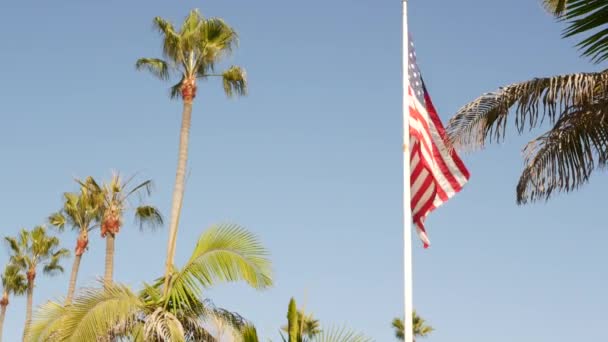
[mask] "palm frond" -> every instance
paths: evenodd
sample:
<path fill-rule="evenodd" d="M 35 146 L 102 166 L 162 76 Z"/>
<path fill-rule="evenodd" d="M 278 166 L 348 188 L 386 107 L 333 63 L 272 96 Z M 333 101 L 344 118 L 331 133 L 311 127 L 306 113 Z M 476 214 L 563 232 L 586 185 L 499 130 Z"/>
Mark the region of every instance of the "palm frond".
<path fill-rule="evenodd" d="M 254 326 L 250 324 L 246 324 L 241 330 L 242 342 L 259 342 L 259 340 L 255 326 Z"/>
<path fill-rule="evenodd" d="M 160 17 L 156 17 L 153 21 L 154 26 L 163 36 L 163 54 L 177 64 L 183 64 L 185 60 L 185 56 L 182 47 L 180 34 L 176 32 L 172 24 L 168 21 Z"/>
<path fill-rule="evenodd" d="M 198 77 L 204 77 L 210 71 L 214 70 L 216 63 L 220 61 L 223 57 L 231 53 L 233 49 L 238 43 L 238 36 L 235 30 L 230 27 L 222 18 L 212 18 L 204 20 L 200 26 L 199 39 L 197 48 L 199 52 L 196 67 Z"/>
<path fill-rule="evenodd" d="M 315 342 L 372 342 L 373 340 L 365 336 L 364 334 L 353 331 L 345 327 L 331 327 L 324 330 L 312 340 Z"/>
<path fill-rule="evenodd" d="M 177 277 L 176 282 L 193 283 L 197 282 L 204 287 L 214 286 L 217 281 L 236 281 L 243 280 L 256 289 L 262 289 L 272 285 L 270 262 L 268 258 L 268 252 L 254 235 L 238 225 L 230 224 L 221 224 L 212 226 L 202 234 L 190 259 Z"/>
<path fill-rule="evenodd" d="M 185 79 L 185 77 L 183 74 L 181 80 L 170 88 L 170 94 L 169 94 L 171 99 L 180 99 L 182 96 L 182 85 Z"/>
<path fill-rule="evenodd" d="M 152 206 L 140 206 L 135 209 L 135 216 L 136 220 L 139 225 L 142 231 L 146 226 L 152 229 L 163 225 L 163 218 L 159 210 Z"/>
<path fill-rule="evenodd" d="M 162 80 L 168 80 L 170 77 L 170 69 L 168 63 L 163 60 L 155 58 L 141 58 L 137 60 L 135 67 L 139 70 L 145 69 L 151 73 L 155 76 Z"/>
<path fill-rule="evenodd" d="M 91 288 L 82 290 L 74 299 L 71 305 L 69 306 L 62 324 L 62 329 L 57 333 L 62 340 L 79 341 L 96 341 L 97 336 L 108 336 L 117 325 L 127 326 L 136 320 L 137 316 L 145 309 L 145 305 L 138 296 L 125 286 L 116 284 L 106 285 L 105 289 L 95 289 Z"/>
<path fill-rule="evenodd" d="M 608 59 L 608 30 L 605 25 L 608 24 L 608 3 L 604 1 L 576 0 L 569 0 L 561 7 L 555 7 L 561 10 L 556 12 L 562 21 L 566 21 L 568 25 L 563 34 L 564 37 L 570 37 L 585 33 L 591 33 L 577 45 L 582 51 L 583 56 L 590 57 L 593 62 L 598 63 Z"/>
<path fill-rule="evenodd" d="M 519 204 L 523 204 L 540 199 L 547 199 L 556 191 L 570 192 L 586 183 L 597 165 L 605 167 L 608 159 L 608 100 L 603 100 L 594 105 L 581 108 L 571 108 L 554 126 L 551 130 L 528 144 L 524 150 L 525 158 L 525 167 L 520 178 L 517 188 L 517 200 Z"/>
<path fill-rule="evenodd" d="M 222 77 L 224 90 L 227 96 L 231 97 L 236 94 L 237 95 L 242 96 L 247 94 L 247 80 L 245 71 L 241 67 L 233 66 L 223 72 Z"/>
<path fill-rule="evenodd" d="M 7 236 L 7 237 L 4 238 L 7 245 L 11 251 L 13 255 L 21 254 L 22 252 L 18 241 L 17 238 Z"/>
<path fill-rule="evenodd" d="M 62 213 L 58 212 L 54 213 L 49 216 L 48 220 L 51 225 L 55 227 L 61 232 L 65 229 L 66 222 L 67 222 L 66 218 Z"/>
<path fill-rule="evenodd" d="M 180 322 L 174 315 L 160 307 L 151 314 L 147 316 L 144 326 L 144 334 L 148 339 L 153 336 L 162 341 L 172 341 L 181 342 L 185 341 L 184 330 Z"/>
<path fill-rule="evenodd" d="M 59 336 L 61 333 L 63 322 L 67 311 L 66 307 L 55 301 L 48 301 L 48 302 L 38 307 L 38 309 L 34 312 L 32 322 L 27 332 L 26 341 L 47 341 L 49 342 L 60 341 Z"/>
<path fill-rule="evenodd" d="M 501 88 L 495 92 L 484 94 L 472 102 L 462 107 L 448 122 L 446 130 L 453 145 L 460 148 L 467 149 L 483 148 L 486 141 L 501 141 L 505 135 L 509 110 L 515 107 L 515 125 L 519 133 L 523 132 L 526 127 L 531 128 L 538 126 L 547 116 L 551 122 L 555 122 L 564 112 L 565 108 L 576 107 L 580 108 L 593 104 L 597 94 L 602 94 L 608 91 L 608 73 L 603 71 L 598 73 L 581 73 L 534 79 L 529 81 L 514 84 Z"/>
<path fill-rule="evenodd" d="M 144 190 L 146 195 L 150 196 L 154 185 L 152 180 L 147 180 L 143 182 L 134 187 L 129 191 L 127 193 L 124 197 L 128 197 L 131 195 L 140 191 Z M 129 182 L 125 182 L 124 185 L 126 186 Z"/>

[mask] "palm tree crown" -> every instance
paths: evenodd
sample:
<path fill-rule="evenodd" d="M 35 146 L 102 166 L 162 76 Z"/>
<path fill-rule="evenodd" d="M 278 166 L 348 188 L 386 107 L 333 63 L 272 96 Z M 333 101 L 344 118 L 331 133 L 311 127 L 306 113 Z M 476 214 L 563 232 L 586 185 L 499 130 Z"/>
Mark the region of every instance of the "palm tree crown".
<path fill-rule="evenodd" d="M 69 256 L 70 252 L 64 248 L 59 248 L 59 239 L 54 236 L 48 236 L 45 226 L 38 226 L 30 231 L 22 229 L 17 237 L 5 237 L 12 254 L 10 258 L 11 262 L 18 266 L 26 272 L 28 280 L 33 280 L 36 275 L 36 270 L 38 266 L 43 266 L 43 273 L 51 275 L 63 272 L 63 267 L 59 264 L 62 259 Z"/>
<path fill-rule="evenodd" d="M 176 30 L 170 22 L 157 16 L 153 21 L 155 28 L 163 35 L 163 54 L 166 59 L 152 58 L 141 58 L 136 63 L 136 68 L 148 70 L 155 76 L 163 80 L 168 80 L 174 75 L 179 76 L 180 81 L 171 87 L 170 96 L 174 98 L 181 98 L 186 101 L 192 101 L 196 95 L 196 79 L 206 79 L 210 77 L 222 77 L 225 93 L 230 96 L 234 94 L 243 95 L 247 92 L 245 71 L 237 66 L 232 66 L 220 74 L 214 72 L 216 65 L 233 50 L 237 43 L 237 33 L 220 18 L 205 18 L 196 10 L 192 10 L 185 19 L 180 29 Z"/>
<path fill-rule="evenodd" d="M 414 337 L 426 337 L 435 330 L 431 326 L 427 325 L 425 320 L 414 312 L 413 315 L 413 333 Z M 405 326 L 403 320 L 399 318 L 395 318 L 392 322 L 392 325 L 395 330 L 395 336 L 400 340 L 404 340 L 405 336 L 404 335 Z"/>
<path fill-rule="evenodd" d="M 25 274 L 22 271 L 19 266 L 11 263 L 7 264 L 1 277 L 2 284 L 4 293 L 7 295 L 22 295 L 26 293 L 27 287 L 27 282 Z M 8 305 L 8 298 L 3 298 L 0 302 L 1 305 Z"/>
<path fill-rule="evenodd" d="M 100 186 L 92 177 L 88 177 L 85 181 L 79 181 L 80 184 L 88 189 L 96 198 L 100 198 L 99 211 L 101 223 L 101 237 L 106 239 L 106 259 L 104 277 L 105 284 L 111 283 L 113 279 L 114 259 L 114 240 L 123 224 L 123 218 L 126 211 L 132 210 L 141 230 L 147 227 L 153 229 L 163 224 L 163 218 L 158 209 L 149 205 L 133 206 L 130 200 L 134 194 L 150 196 L 153 184 L 151 180 L 147 180 L 139 184 L 132 186 L 134 176 L 128 179 L 123 179 L 119 173 L 113 173 L 110 181 Z"/>
<path fill-rule="evenodd" d="M 64 231 L 68 227 L 79 233 L 75 250 L 75 255 L 82 255 L 88 247 L 88 232 L 98 227 L 101 216 L 101 210 L 102 198 L 91 191 L 87 186 L 81 185 L 79 193 L 65 193 L 63 207 L 57 212 L 50 215 L 49 219 L 49 223 L 54 226 L 60 231 Z"/>

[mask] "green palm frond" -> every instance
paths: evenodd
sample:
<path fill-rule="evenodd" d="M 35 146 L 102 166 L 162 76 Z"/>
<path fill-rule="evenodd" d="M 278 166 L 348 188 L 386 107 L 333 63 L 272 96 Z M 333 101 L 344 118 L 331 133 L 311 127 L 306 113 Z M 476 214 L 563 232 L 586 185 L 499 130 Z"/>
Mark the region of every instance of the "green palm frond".
<path fill-rule="evenodd" d="M 223 73 L 222 75 L 224 91 L 229 98 L 236 94 L 237 95 L 242 96 L 247 94 L 247 83 L 246 74 L 244 70 L 240 67 L 236 66 L 232 66 Z"/>
<path fill-rule="evenodd" d="M 539 199 L 548 199 L 554 191 L 573 191 L 588 181 L 596 166 L 605 167 L 608 159 L 608 100 L 603 100 L 592 106 L 588 106 L 583 109 L 575 108 L 569 109 L 567 115 L 562 116 L 551 130 L 529 143 L 524 150 L 525 158 L 525 167 L 517 187 L 517 202 L 522 204 Z"/>
<path fill-rule="evenodd" d="M 61 232 L 64 230 L 67 222 L 66 218 L 62 213 L 58 212 L 50 215 L 48 219 L 50 224 L 55 227 Z"/>
<path fill-rule="evenodd" d="M 608 30 L 606 26 L 608 23 L 608 3 L 604 1 L 594 0 L 578 0 L 558 1 L 554 0 L 555 4 L 554 9 L 554 13 L 563 21 L 567 22 L 567 26 L 563 34 L 564 37 L 573 37 L 587 32 L 587 36 L 581 41 L 577 45 L 582 51 L 583 56 L 589 57 L 596 63 L 604 61 L 608 58 Z"/>
<path fill-rule="evenodd" d="M 250 324 L 246 324 L 241 330 L 242 342 L 259 342 L 259 340 L 255 326 L 254 326 Z"/>
<path fill-rule="evenodd" d="M 15 254 L 22 254 L 22 252 L 19 243 L 17 239 L 12 237 L 5 237 L 4 239 L 12 253 Z"/>
<path fill-rule="evenodd" d="M 39 306 L 39 307 L 34 313 L 32 322 L 28 330 L 26 340 L 29 341 L 47 341 L 49 342 L 60 341 L 59 337 L 63 324 L 64 319 L 67 311 L 66 307 L 58 302 L 52 301 L 48 301 L 48 302 Z"/>
<path fill-rule="evenodd" d="M 162 80 L 168 80 L 170 77 L 170 69 L 168 63 L 163 60 L 155 58 L 141 58 L 137 60 L 135 67 L 138 71 L 143 69 L 147 70 L 152 74 Z"/>
<path fill-rule="evenodd" d="M 372 342 L 373 340 L 365 336 L 364 334 L 353 331 L 345 327 L 331 327 L 324 330 L 311 341 L 318 342 Z"/>
<path fill-rule="evenodd" d="M 181 38 L 179 34 L 175 30 L 173 26 L 170 22 L 159 17 L 155 17 L 153 21 L 154 26 L 163 36 L 163 55 L 173 61 L 178 65 L 181 65 L 185 63 L 185 59 L 186 57 L 183 50 L 181 46 Z"/>
<path fill-rule="evenodd" d="M 188 293 L 198 296 L 201 292 L 200 288 L 208 288 L 219 282 L 245 281 L 254 288 L 259 289 L 267 288 L 272 285 L 270 262 L 268 258 L 268 252 L 254 235 L 238 225 L 222 225 L 214 225 L 202 234 L 192 255 L 186 265 L 174 275 L 171 286 L 176 290 L 170 292 L 176 297 L 171 299 L 177 302 L 185 299 L 184 295 Z"/>
<path fill-rule="evenodd" d="M 146 227 L 153 229 L 163 225 L 163 219 L 162 215 L 158 209 L 152 206 L 140 206 L 135 209 L 135 217 L 137 222 L 142 230 Z"/>
<path fill-rule="evenodd" d="M 238 36 L 235 31 L 221 18 L 211 18 L 202 22 L 200 26 L 200 39 L 198 49 L 200 52 L 197 58 L 196 69 L 199 77 L 205 77 L 209 71 L 215 70 L 215 64 L 227 55 L 231 53 L 233 49 L 238 43 Z"/>
<path fill-rule="evenodd" d="M 74 299 L 64 316 L 62 323 L 62 328 L 58 332 L 59 337 L 63 340 L 76 341 L 96 341 L 97 336 L 106 336 L 112 333 L 116 326 L 127 326 L 135 321 L 140 313 L 145 310 L 145 305 L 140 298 L 127 287 L 122 285 L 112 284 L 106 285 L 105 289 L 95 289 L 91 288 L 82 290 Z"/>
<path fill-rule="evenodd" d="M 542 78 L 536 78 L 532 80 L 506 86 L 495 92 L 485 94 L 464 106 L 449 120 L 446 130 L 451 140 L 456 147 L 467 149 L 482 148 L 487 140 L 501 141 L 505 135 L 509 110 L 515 107 L 515 125 L 520 134 L 526 127 L 531 128 L 538 126 L 547 116 L 552 123 L 564 114 L 565 109 L 575 106 L 579 108 L 593 104 L 598 94 L 605 94 L 608 90 L 608 71 L 597 73 L 581 73 Z"/>

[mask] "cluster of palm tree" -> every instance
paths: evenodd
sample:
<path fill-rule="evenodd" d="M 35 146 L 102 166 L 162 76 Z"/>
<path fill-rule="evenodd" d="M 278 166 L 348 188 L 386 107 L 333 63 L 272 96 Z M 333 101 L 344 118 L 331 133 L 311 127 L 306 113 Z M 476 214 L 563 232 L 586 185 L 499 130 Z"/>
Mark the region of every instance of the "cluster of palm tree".
<path fill-rule="evenodd" d="M 183 106 L 176 177 L 169 226 L 169 234 L 164 275 L 142 284 L 140 289 L 134 290 L 113 280 L 114 242 L 123 224 L 123 216 L 131 211 L 142 227 L 159 227 L 163 222 L 160 212 L 151 205 L 132 205 L 129 200 L 134 194 L 149 195 L 152 184 L 150 180 L 132 186 L 133 177 L 125 180 L 115 173 L 109 182 L 100 185 L 92 176 L 78 181 L 79 191 L 64 194 L 63 208 L 49 217 L 49 223 L 60 232 L 69 229 L 77 233 L 74 261 L 65 299 L 45 302 L 32 316 L 32 296 L 37 266 L 43 266 L 46 273 L 63 272 L 60 261 L 69 254 L 68 250 L 58 247 L 60 240 L 47 234 L 46 228 L 38 227 L 31 231 L 23 230 L 18 238 L 6 238 L 13 254 L 3 276 L 4 294 L 1 304 L 3 319 L 10 295 L 28 294 L 28 308 L 23 341 L 218 341 L 213 326 L 229 327 L 238 339 L 258 338 L 254 326 L 236 313 L 215 306 L 203 293 L 206 289 L 223 282 L 243 281 L 255 289 L 265 289 L 273 284 L 269 254 L 254 234 L 235 224 L 214 225 L 202 233 L 189 259 L 179 268 L 174 261 L 178 228 L 183 199 L 189 135 L 193 103 L 197 90 L 197 80 L 220 77 L 227 96 L 246 94 L 247 86 L 244 70 L 234 65 L 218 74 L 215 67 L 237 45 L 237 33 L 220 18 L 205 18 L 196 10 L 192 10 L 178 30 L 167 20 L 157 17 L 153 22 L 163 38 L 163 58 L 140 58 L 135 68 L 147 70 L 164 81 L 176 75 L 180 80 L 170 88 L 170 98 L 181 98 Z M 106 242 L 105 273 L 100 287 L 77 288 L 78 270 L 89 244 L 90 233 L 97 228 Z M 299 341 L 365 341 L 362 336 L 344 330 L 323 334 L 318 328 L 318 322 L 302 314 L 297 323 L 301 328 Z"/>

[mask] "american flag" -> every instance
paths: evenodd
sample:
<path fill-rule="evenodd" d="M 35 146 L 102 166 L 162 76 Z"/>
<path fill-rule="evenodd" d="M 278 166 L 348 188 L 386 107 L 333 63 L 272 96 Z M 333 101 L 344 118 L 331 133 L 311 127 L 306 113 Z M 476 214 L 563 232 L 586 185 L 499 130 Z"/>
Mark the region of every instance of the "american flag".
<path fill-rule="evenodd" d="M 446 147 L 446 137 L 445 130 L 427 92 L 418 67 L 416 63 L 416 54 L 414 50 L 414 45 L 410 37 L 409 41 L 408 70 L 409 85 L 407 99 L 409 113 L 410 153 L 410 174 L 412 221 L 415 225 L 418 235 L 427 249 L 430 243 L 423 223 L 427 215 L 460 191 L 468 180 L 470 175 L 464 164 L 454 150 Z"/>

